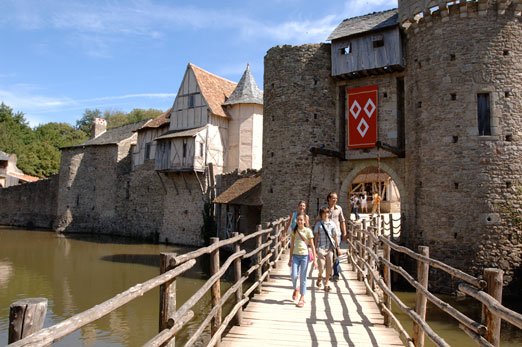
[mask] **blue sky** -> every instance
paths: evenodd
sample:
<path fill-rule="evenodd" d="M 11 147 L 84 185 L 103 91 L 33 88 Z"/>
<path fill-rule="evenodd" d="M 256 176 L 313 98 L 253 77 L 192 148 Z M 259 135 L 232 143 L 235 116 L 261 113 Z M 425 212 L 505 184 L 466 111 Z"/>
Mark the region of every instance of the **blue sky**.
<path fill-rule="evenodd" d="M 276 45 L 326 42 L 326 38 L 343 19 L 397 7 L 397 0 L 382 0 L 308 1 L 302 0 L 226 1 L 109 0 L 105 1 L 51 0 L 1 0 L 0 39 L 2 50 L 0 61 L 0 100 L 15 110 L 23 112 L 32 127 L 49 122 L 67 122 L 73 126 L 87 108 L 128 112 L 134 108 L 154 108 L 165 110 L 172 105 L 188 62 L 237 83 L 248 62 L 259 86 L 263 89 L 263 58 L 268 49 Z"/>

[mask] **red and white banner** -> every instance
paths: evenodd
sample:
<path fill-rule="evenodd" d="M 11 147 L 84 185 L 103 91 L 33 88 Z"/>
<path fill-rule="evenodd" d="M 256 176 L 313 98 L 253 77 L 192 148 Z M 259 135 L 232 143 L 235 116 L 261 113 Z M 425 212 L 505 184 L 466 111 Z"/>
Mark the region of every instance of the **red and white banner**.
<path fill-rule="evenodd" d="M 348 132 L 348 149 L 367 148 L 376 147 L 377 135 L 378 95 L 378 85 L 347 89 L 347 106 L 346 113 Z"/>

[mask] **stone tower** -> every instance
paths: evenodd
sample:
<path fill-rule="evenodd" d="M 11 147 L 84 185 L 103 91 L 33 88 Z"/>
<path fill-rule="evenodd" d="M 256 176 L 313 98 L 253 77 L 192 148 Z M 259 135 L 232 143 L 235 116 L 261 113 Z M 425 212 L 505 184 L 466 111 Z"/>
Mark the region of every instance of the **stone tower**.
<path fill-rule="evenodd" d="M 405 203 L 411 207 L 407 213 L 405 242 L 412 248 L 421 243 L 429 247 L 433 256 L 465 271 L 479 275 L 484 267 L 499 267 L 505 271 L 505 281 L 509 283 L 515 277 L 521 278 L 522 230 L 522 157 L 520 153 L 522 146 L 522 0 L 439 1 L 399 0 L 399 19 L 406 36 L 407 67 L 405 71 L 406 190 Z"/>
<path fill-rule="evenodd" d="M 225 171 L 232 171 L 237 168 L 240 171 L 253 168 L 259 170 L 262 166 L 262 148 L 263 126 L 263 93 L 259 88 L 251 72 L 249 64 L 247 66 L 244 73 L 237 86 L 228 99 L 224 104 L 230 116 L 227 160 L 226 159 L 227 166 Z"/>

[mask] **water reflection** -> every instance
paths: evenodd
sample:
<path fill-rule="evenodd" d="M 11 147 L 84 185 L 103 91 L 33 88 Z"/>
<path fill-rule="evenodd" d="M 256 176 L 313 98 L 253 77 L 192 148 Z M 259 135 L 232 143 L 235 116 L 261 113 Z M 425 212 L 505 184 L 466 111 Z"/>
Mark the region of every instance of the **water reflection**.
<path fill-rule="evenodd" d="M 166 252 L 184 253 L 193 249 L 168 246 L 131 243 L 127 240 L 103 237 L 58 237 L 52 232 L 17 230 L 0 228 L 0 345 L 7 343 L 9 305 L 18 299 L 34 297 L 46 297 L 49 301 L 47 314 L 44 326 L 48 327 L 100 303 L 137 284 L 145 281 L 159 274 L 159 253 Z M 82 345 L 87 346 L 140 346 L 158 332 L 159 302 L 159 288 L 145 294 L 141 297 L 56 343 L 56 346 Z M 199 264 L 177 282 L 177 294 L 178 306 L 184 303 L 204 282 L 207 277 Z M 189 329 L 194 327 L 204 314 L 205 308 L 210 302 L 209 294 L 195 308 L 195 318 L 189 325 Z M 181 334 L 179 339 L 185 339 L 190 332 L 186 331 Z"/>

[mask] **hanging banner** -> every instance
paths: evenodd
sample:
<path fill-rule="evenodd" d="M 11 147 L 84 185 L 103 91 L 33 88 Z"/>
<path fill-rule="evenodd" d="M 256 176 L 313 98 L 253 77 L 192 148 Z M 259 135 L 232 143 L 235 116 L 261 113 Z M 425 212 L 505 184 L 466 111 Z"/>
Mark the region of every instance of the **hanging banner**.
<path fill-rule="evenodd" d="M 347 89 L 347 106 L 346 113 L 348 132 L 348 149 L 368 148 L 376 147 L 377 136 L 378 94 L 378 85 Z"/>

